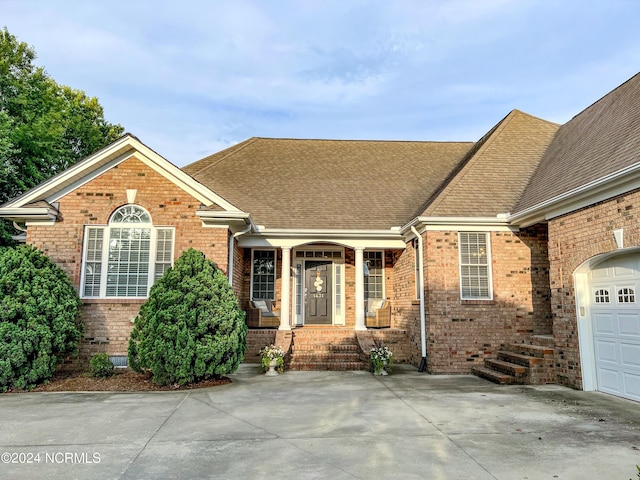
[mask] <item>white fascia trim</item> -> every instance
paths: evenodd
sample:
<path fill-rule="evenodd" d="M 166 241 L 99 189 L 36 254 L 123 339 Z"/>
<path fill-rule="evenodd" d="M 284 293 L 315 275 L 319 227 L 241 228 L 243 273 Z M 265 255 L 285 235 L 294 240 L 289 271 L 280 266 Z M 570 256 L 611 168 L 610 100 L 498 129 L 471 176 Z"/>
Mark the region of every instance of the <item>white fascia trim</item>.
<path fill-rule="evenodd" d="M 313 237 L 336 238 L 401 238 L 400 231 L 396 229 L 382 230 L 350 230 L 328 229 L 287 229 L 267 228 L 258 226 L 257 232 L 262 235 L 270 237 L 293 238 L 309 238 Z"/>
<path fill-rule="evenodd" d="M 211 190 L 185 173 L 170 162 L 133 137 L 127 135 L 55 176 L 10 202 L 5 207 L 19 207 L 44 198 L 51 204 L 65 194 L 75 189 L 91 180 L 101 173 L 126 160 L 137 153 L 136 157 L 148 166 L 205 204 L 215 203 L 226 210 L 237 211 L 238 209 Z M 83 174 L 84 170 L 94 170 L 94 166 L 96 171 L 89 175 Z M 71 180 L 71 185 L 65 188 L 60 187 Z"/>
<path fill-rule="evenodd" d="M 500 214 L 495 217 L 415 217 L 412 221 L 400 228 L 406 238 L 414 238 L 411 227 L 413 227 L 421 234 L 427 231 L 451 230 L 460 231 L 518 231 L 517 226 L 510 226 L 507 215 Z"/>
<path fill-rule="evenodd" d="M 148 147 L 140 142 L 132 139 L 135 144 L 135 149 L 139 151 L 145 158 L 141 159 L 146 164 L 171 181 L 178 184 L 179 181 L 182 185 L 182 189 L 196 191 L 196 197 L 201 196 L 208 200 L 209 204 L 214 203 L 218 205 L 227 211 L 238 211 L 238 208 L 233 205 L 202 184 L 165 159 Z"/>
<path fill-rule="evenodd" d="M 4 218 L 15 221 L 25 221 L 29 222 L 36 221 L 54 222 L 57 217 L 57 212 L 51 208 L 43 207 L 24 208 L 8 207 L 2 207 L 0 210 L 0 218 Z"/>
<path fill-rule="evenodd" d="M 248 232 L 253 231 L 257 229 L 250 214 L 239 211 L 216 211 L 198 210 L 195 215 L 201 219 L 203 227 L 225 227 L 231 229 L 233 233 L 244 230 L 248 227 Z"/>
<path fill-rule="evenodd" d="M 130 151 L 131 147 L 128 145 L 130 138 L 125 136 L 96 153 L 93 157 L 89 157 L 73 165 L 59 174 L 54 176 L 16 198 L 6 204 L 7 207 L 22 206 L 52 195 L 56 188 L 68 181 L 71 178 L 81 175 L 81 171 L 105 161 L 110 161 L 125 153 Z"/>
<path fill-rule="evenodd" d="M 398 229 L 382 230 L 340 230 L 318 229 L 270 229 L 259 226 L 256 233 L 243 236 L 239 241 L 240 246 L 249 248 L 266 247 L 282 247 L 293 248 L 312 243 L 333 243 L 352 248 L 387 249 L 400 249 L 405 247 L 405 242 L 401 233 Z"/>
<path fill-rule="evenodd" d="M 554 218 L 625 193 L 632 190 L 640 188 L 640 163 L 637 163 L 557 196 L 509 216 L 509 222 L 523 227 Z"/>

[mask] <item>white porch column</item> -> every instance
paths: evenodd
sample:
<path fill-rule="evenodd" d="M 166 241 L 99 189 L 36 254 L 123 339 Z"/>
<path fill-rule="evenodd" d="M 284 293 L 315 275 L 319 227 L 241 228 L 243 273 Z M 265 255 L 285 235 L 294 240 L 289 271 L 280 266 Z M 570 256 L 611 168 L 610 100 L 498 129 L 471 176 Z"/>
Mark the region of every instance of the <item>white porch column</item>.
<path fill-rule="evenodd" d="M 279 330 L 291 330 L 290 321 L 290 289 L 291 267 L 291 247 L 282 247 L 282 262 L 281 285 L 281 294 L 280 323 Z"/>
<path fill-rule="evenodd" d="M 365 311 L 364 304 L 365 300 L 364 295 L 364 271 L 363 248 L 355 248 L 355 317 L 355 330 L 366 330 L 365 321 Z"/>

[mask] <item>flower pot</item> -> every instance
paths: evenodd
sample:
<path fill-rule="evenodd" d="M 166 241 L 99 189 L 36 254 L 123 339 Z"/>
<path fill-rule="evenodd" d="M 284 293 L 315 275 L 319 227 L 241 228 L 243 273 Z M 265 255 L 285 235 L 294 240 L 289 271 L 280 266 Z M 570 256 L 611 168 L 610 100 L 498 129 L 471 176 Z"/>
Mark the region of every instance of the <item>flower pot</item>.
<path fill-rule="evenodd" d="M 278 360 L 276 359 L 272 359 L 269 364 L 269 368 L 265 374 L 267 376 L 275 376 L 279 375 L 279 373 L 276 368 L 277 368 Z"/>

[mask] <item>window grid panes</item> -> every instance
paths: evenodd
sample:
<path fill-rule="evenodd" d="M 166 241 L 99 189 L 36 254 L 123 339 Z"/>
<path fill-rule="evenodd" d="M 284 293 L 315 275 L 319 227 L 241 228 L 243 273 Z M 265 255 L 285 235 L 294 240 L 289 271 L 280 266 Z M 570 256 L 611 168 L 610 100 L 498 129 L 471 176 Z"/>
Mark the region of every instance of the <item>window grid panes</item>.
<path fill-rule="evenodd" d="M 335 306 L 337 312 L 341 312 L 342 307 L 341 303 L 342 297 L 342 264 L 335 264 Z"/>
<path fill-rule="evenodd" d="M 295 305 L 296 303 L 296 314 L 301 316 L 302 304 L 302 264 L 295 264 L 295 271 L 296 287 L 295 292 L 296 300 Z"/>
<path fill-rule="evenodd" d="M 173 229 L 157 229 L 156 250 L 156 255 L 154 273 L 154 282 L 158 280 L 169 268 L 172 262 L 173 242 Z"/>
<path fill-rule="evenodd" d="M 143 297 L 147 295 L 148 287 L 151 229 L 147 228 L 111 228 L 110 232 L 106 292 L 107 296 L 128 297 Z"/>
<path fill-rule="evenodd" d="M 112 215 L 108 226 L 87 226 L 83 264 L 82 297 L 107 297 L 138 298 L 147 296 L 150 286 L 171 266 L 173 258 L 174 228 L 154 228 L 149 214 L 143 208 L 136 205 L 126 205 L 117 209 Z"/>
<path fill-rule="evenodd" d="M 618 303 L 635 303 L 635 293 L 633 288 L 622 288 L 618 290 Z"/>
<path fill-rule="evenodd" d="M 268 299 L 275 300 L 275 251 L 269 250 L 253 250 L 252 280 L 252 299 Z"/>
<path fill-rule="evenodd" d="M 87 237 L 86 257 L 84 267 L 84 288 L 83 292 L 84 296 L 99 296 L 101 283 L 102 265 L 103 238 L 104 232 L 104 228 L 92 228 L 87 231 Z"/>
<path fill-rule="evenodd" d="M 609 291 L 606 289 L 600 289 L 595 291 L 595 303 L 610 303 Z"/>
<path fill-rule="evenodd" d="M 463 299 L 490 299 L 491 295 L 489 279 L 488 239 L 486 233 L 459 233 L 461 288 L 461 295 Z"/>
<path fill-rule="evenodd" d="M 364 251 L 364 261 L 368 268 L 368 275 L 365 275 L 364 281 L 365 293 L 365 299 L 374 298 L 378 299 L 384 297 L 383 274 L 384 276 L 383 263 L 383 252 L 379 251 Z"/>

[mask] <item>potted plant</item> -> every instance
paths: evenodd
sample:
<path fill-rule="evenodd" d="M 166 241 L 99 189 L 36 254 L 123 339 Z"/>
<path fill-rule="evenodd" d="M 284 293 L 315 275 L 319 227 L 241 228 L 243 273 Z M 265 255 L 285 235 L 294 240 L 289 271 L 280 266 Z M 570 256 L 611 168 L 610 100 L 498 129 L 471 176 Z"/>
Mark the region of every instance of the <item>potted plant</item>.
<path fill-rule="evenodd" d="M 391 351 L 385 346 L 377 346 L 372 348 L 370 352 L 370 362 L 372 370 L 374 375 L 387 375 L 391 370 L 393 355 Z"/>
<path fill-rule="evenodd" d="M 272 344 L 264 347 L 260 352 L 262 369 L 266 372 L 265 375 L 270 376 L 278 375 L 279 373 L 283 373 L 284 369 L 284 357 L 285 353 L 283 349 Z"/>

